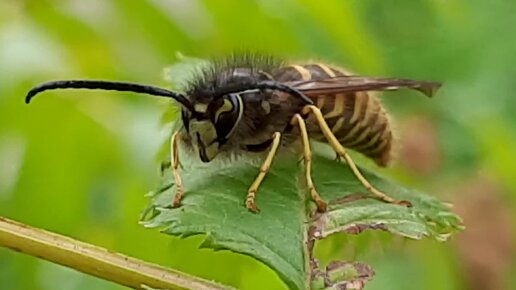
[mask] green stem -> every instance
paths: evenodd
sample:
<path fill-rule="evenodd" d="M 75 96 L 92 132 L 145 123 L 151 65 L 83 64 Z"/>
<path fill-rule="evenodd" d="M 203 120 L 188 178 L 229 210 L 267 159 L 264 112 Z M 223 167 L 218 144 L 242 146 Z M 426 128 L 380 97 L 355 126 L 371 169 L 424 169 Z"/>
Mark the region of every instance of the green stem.
<path fill-rule="evenodd" d="M 185 274 L 175 270 L 169 269 L 117 253 L 63 236 L 26 225 L 4 218 L 0 217 L 0 246 L 9 248 L 16 251 L 69 267 L 87 274 L 117 283 L 135 289 L 203 289 L 208 290 L 231 289 L 230 287 Z"/>

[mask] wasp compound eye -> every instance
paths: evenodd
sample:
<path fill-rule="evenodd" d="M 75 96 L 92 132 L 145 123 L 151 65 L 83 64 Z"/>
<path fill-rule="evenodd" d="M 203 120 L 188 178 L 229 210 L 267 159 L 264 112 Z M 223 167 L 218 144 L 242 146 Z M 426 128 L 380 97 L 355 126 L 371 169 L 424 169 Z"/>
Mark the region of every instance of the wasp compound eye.
<path fill-rule="evenodd" d="M 236 94 L 230 94 L 224 97 L 220 107 L 215 111 L 214 122 L 218 137 L 220 142 L 224 144 L 234 131 L 238 125 L 243 115 L 244 106 L 241 95 L 234 93 Z"/>

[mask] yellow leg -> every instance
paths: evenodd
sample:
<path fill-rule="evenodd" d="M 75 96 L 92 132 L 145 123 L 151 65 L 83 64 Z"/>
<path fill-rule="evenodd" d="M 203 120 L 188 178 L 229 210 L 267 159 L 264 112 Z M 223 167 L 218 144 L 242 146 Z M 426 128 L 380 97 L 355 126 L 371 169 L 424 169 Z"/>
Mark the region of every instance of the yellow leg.
<path fill-rule="evenodd" d="M 410 202 L 406 201 L 400 201 L 393 198 L 382 192 L 371 185 L 367 180 L 360 172 L 349 154 L 347 153 L 345 148 L 339 143 L 337 139 L 328 126 L 319 108 L 312 105 L 308 105 L 303 108 L 302 114 L 306 115 L 312 112 L 315 117 L 325 137 L 336 152 L 339 156 L 343 157 L 354 174 L 357 178 L 367 190 L 382 200 L 389 203 L 402 204 L 402 205 L 411 206 Z"/>
<path fill-rule="evenodd" d="M 305 176 L 308 188 L 310 192 L 312 198 L 316 204 L 318 212 L 325 212 L 327 209 L 327 204 L 320 196 L 316 190 L 313 182 L 311 174 L 312 158 L 312 154 L 305 122 L 300 114 L 295 114 L 291 121 L 291 125 L 298 125 L 302 140 L 304 161 L 305 169 Z"/>
<path fill-rule="evenodd" d="M 260 171 L 258 175 L 255 179 L 251 186 L 249 187 L 247 196 L 245 201 L 247 209 L 255 213 L 259 211 L 256 205 L 255 201 L 256 193 L 259 187 L 263 181 L 267 173 L 268 172 L 279 147 L 281 138 L 281 133 L 275 132 L 273 135 L 273 139 L 271 147 L 267 156 L 260 168 Z"/>
<path fill-rule="evenodd" d="M 170 141 L 171 157 L 171 165 L 175 180 L 176 190 L 175 196 L 173 202 L 173 207 L 177 207 L 180 206 L 181 200 L 184 195 L 184 189 L 182 181 L 179 172 L 180 163 L 179 158 L 178 138 L 181 138 L 181 134 L 179 132 L 175 132 L 172 136 Z"/>

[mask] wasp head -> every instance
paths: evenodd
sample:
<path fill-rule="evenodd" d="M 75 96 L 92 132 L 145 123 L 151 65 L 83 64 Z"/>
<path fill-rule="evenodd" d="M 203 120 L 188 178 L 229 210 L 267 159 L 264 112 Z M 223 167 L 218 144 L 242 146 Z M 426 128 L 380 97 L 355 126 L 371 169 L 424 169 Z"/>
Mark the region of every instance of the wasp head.
<path fill-rule="evenodd" d="M 182 109 L 182 119 L 185 129 L 189 136 L 200 158 L 204 162 L 208 162 L 214 159 L 219 152 L 221 147 L 226 143 L 237 127 L 242 117 L 244 107 L 241 96 L 236 93 L 231 93 L 211 101 L 207 102 L 198 101 L 193 103 L 192 110 L 185 108 Z"/>

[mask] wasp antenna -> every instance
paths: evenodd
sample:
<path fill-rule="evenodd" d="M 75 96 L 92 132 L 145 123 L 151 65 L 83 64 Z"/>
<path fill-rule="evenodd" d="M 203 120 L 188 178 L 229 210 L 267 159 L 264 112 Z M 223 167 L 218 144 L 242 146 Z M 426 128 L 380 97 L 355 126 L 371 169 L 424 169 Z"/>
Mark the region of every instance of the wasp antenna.
<path fill-rule="evenodd" d="M 58 80 L 60 81 L 55 81 L 44 83 L 31 89 L 26 96 L 25 101 L 28 105 L 36 95 L 47 90 L 62 89 L 89 89 L 110 90 L 130 92 L 140 93 L 171 98 L 175 100 L 190 110 L 193 108 L 190 102 L 184 95 L 165 89 L 148 85 L 143 85 L 134 83 L 91 80 Z"/>

